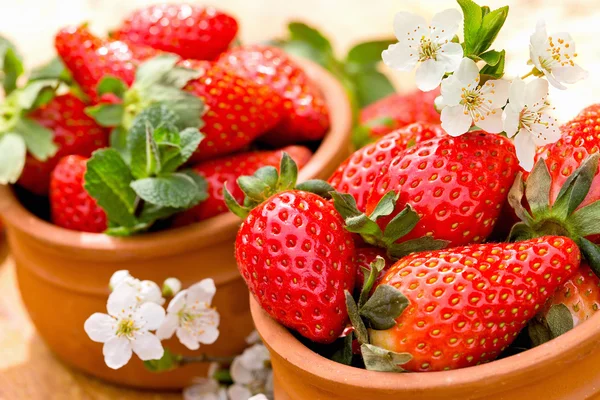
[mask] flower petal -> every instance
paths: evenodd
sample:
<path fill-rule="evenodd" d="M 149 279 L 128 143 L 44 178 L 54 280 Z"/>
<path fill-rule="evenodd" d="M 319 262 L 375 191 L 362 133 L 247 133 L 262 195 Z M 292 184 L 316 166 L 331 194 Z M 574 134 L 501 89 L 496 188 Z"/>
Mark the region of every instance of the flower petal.
<path fill-rule="evenodd" d="M 109 281 L 109 287 L 113 290 L 121 283 L 128 279 L 133 279 L 128 270 L 119 270 L 115 272 L 114 272 Z"/>
<path fill-rule="evenodd" d="M 455 9 L 448 9 L 434 15 L 431 22 L 431 26 L 432 38 L 436 38 L 436 42 L 440 42 L 452 40 L 458 30 L 463 19 L 462 13 Z"/>
<path fill-rule="evenodd" d="M 464 110 L 462 106 L 448 106 L 443 109 L 441 113 L 441 125 L 444 130 L 450 135 L 456 137 L 461 135 L 467 132 L 470 128 L 472 124 L 472 119 L 470 115 L 464 113 Z"/>
<path fill-rule="evenodd" d="M 425 61 L 417 68 L 415 80 L 418 88 L 422 91 L 427 92 L 436 89 L 440 84 L 445 73 L 446 68 L 444 63 L 431 59 Z"/>
<path fill-rule="evenodd" d="M 416 42 L 423 36 L 429 37 L 428 25 L 426 20 L 420 15 L 407 12 L 400 12 L 395 15 L 393 26 L 395 34 L 397 38 L 400 42 L 403 42 L 410 38 L 415 38 Z"/>
<path fill-rule="evenodd" d="M 514 107 L 510 106 L 511 102 L 504 110 L 503 115 L 503 129 L 506 133 L 509 138 L 512 138 L 517 132 L 519 128 L 520 120 L 520 111 L 517 111 Z"/>
<path fill-rule="evenodd" d="M 523 80 L 519 78 L 515 78 L 512 82 L 510 86 L 509 93 L 509 106 L 513 108 L 516 111 L 520 112 L 524 108 L 525 104 L 524 100 L 525 98 L 525 90 L 527 85 Z"/>
<path fill-rule="evenodd" d="M 524 94 L 524 103 L 530 110 L 535 111 L 539 110 L 544 104 L 548 95 L 548 81 L 544 79 L 535 79 L 528 83 L 527 83 Z"/>
<path fill-rule="evenodd" d="M 252 396 L 252 392 L 247 388 L 241 385 L 237 384 L 234 384 L 228 388 L 227 391 L 230 400 L 247 400 L 251 398 Z"/>
<path fill-rule="evenodd" d="M 198 350 L 200 347 L 199 343 L 194 334 L 188 329 L 183 327 L 179 327 L 176 331 L 176 335 L 180 342 L 190 350 Z"/>
<path fill-rule="evenodd" d="M 220 333 L 218 329 L 219 328 L 217 328 L 213 326 L 208 326 L 210 327 L 204 327 L 202 333 L 200 333 L 196 334 L 196 338 L 200 343 L 205 344 L 213 344 L 218 338 Z"/>
<path fill-rule="evenodd" d="M 160 305 L 164 304 L 165 300 L 162 296 L 162 290 L 155 282 L 147 280 L 141 281 L 140 290 L 141 303 L 152 302 Z"/>
<path fill-rule="evenodd" d="M 116 319 L 106 314 L 100 313 L 94 313 L 84 322 L 84 329 L 92 341 L 102 343 L 104 343 L 115 336 L 116 328 Z"/>
<path fill-rule="evenodd" d="M 184 388 L 183 393 L 183 400 L 221 400 L 220 394 L 221 388 L 219 384 L 216 380 L 204 378 L 197 380 L 195 384 L 189 387 Z"/>
<path fill-rule="evenodd" d="M 489 133 L 499 133 L 503 131 L 502 110 L 498 108 L 493 110 L 489 115 L 485 115 L 475 123 L 478 127 Z"/>
<path fill-rule="evenodd" d="M 462 90 L 463 86 L 461 82 L 453 75 L 442 81 L 441 86 L 441 95 L 442 99 L 440 100 L 441 106 L 455 106 L 459 105 L 462 100 Z"/>
<path fill-rule="evenodd" d="M 537 55 L 541 55 L 548 51 L 545 49 L 547 48 L 548 36 L 545 21 L 543 20 L 539 20 L 536 26 L 535 32 L 531 35 L 530 40 L 530 47 L 534 49 Z"/>
<path fill-rule="evenodd" d="M 216 287 L 212 279 L 208 278 L 201 281 L 193 285 L 187 289 L 187 294 L 186 301 L 188 306 L 192 306 L 196 304 L 203 303 L 210 305 L 214 296 L 216 292 Z"/>
<path fill-rule="evenodd" d="M 451 42 L 443 45 L 440 49 L 438 53 L 437 60 L 444 63 L 445 67 L 445 72 L 453 72 L 457 70 L 460 64 L 463 57 L 463 50 L 461 44 Z"/>
<path fill-rule="evenodd" d="M 134 352 L 142 361 L 153 360 L 157 360 L 163 357 L 164 353 L 163 347 L 159 339 L 153 334 L 146 332 L 140 334 L 136 334 L 131 342 L 132 347 Z"/>
<path fill-rule="evenodd" d="M 182 291 L 181 291 L 175 295 L 173 299 L 170 302 L 166 310 L 170 313 L 177 313 L 183 309 L 185 307 L 187 299 L 187 289 Z"/>
<path fill-rule="evenodd" d="M 459 81 L 465 86 L 471 85 L 471 89 L 475 89 L 478 83 L 479 79 L 479 70 L 475 62 L 468 58 L 463 58 L 454 74 Z"/>
<path fill-rule="evenodd" d="M 580 67 L 577 63 L 572 66 L 562 66 L 556 67 L 552 69 L 552 73 L 557 80 L 569 84 L 573 84 L 581 80 L 585 79 L 589 76 L 589 72 Z"/>
<path fill-rule="evenodd" d="M 265 345 L 260 344 L 256 344 L 244 350 L 241 356 L 239 357 L 241 361 L 245 368 L 252 370 L 260 370 L 265 368 L 265 363 L 270 360 L 270 355 L 268 350 Z"/>
<path fill-rule="evenodd" d="M 132 353 L 132 349 L 130 341 L 126 337 L 120 336 L 119 337 L 115 336 L 106 342 L 103 347 L 103 353 L 106 365 L 110 368 L 114 369 L 118 369 L 124 366 L 131 359 Z"/>
<path fill-rule="evenodd" d="M 490 80 L 485 83 L 481 89 L 481 93 L 487 104 L 490 109 L 495 109 L 504 107 L 506 104 L 508 99 L 510 87 L 510 83 L 506 80 Z"/>
<path fill-rule="evenodd" d="M 125 282 L 118 285 L 110 295 L 109 295 L 107 303 L 107 310 L 109 315 L 119 318 L 121 316 L 133 315 L 133 314 L 137 307 L 137 290 L 126 282 Z"/>
<path fill-rule="evenodd" d="M 520 165 L 524 170 L 530 172 L 534 165 L 534 160 L 536 151 L 536 147 L 531 135 L 525 130 L 522 128 L 515 138 L 514 143 L 517 157 L 519 161 Z"/>
<path fill-rule="evenodd" d="M 162 340 L 171 338 L 175 332 L 179 324 L 179 319 L 177 315 L 173 313 L 168 313 L 162 324 L 156 332 L 157 337 Z"/>
<path fill-rule="evenodd" d="M 537 146 L 543 146 L 549 144 L 554 143 L 560 139 L 561 134 L 558 121 L 554 117 L 546 113 L 541 115 L 541 124 L 534 124 L 531 128 L 531 133 L 533 141 Z"/>
<path fill-rule="evenodd" d="M 237 384 L 244 384 L 242 385 L 250 384 L 254 380 L 254 376 L 251 370 L 244 366 L 241 359 L 239 356 L 234 359 L 230 368 L 230 373 L 233 381 Z"/>
<path fill-rule="evenodd" d="M 550 84 L 556 88 L 561 90 L 565 90 L 568 88 L 565 86 L 561 84 L 554 76 L 550 71 L 544 69 L 543 72 Z"/>
<path fill-rule="evenodd" d="M 382 52 L 382 59 L 386 65 L 393 69 L 401 71 L 411 71 L 417 64 L 419 51 L 405 43 L 397 43 L 389 46 L 388 49 Z"/>
<path fill-rule="evenodd" d="M 268 400 L 268 398 L 263 394 L 258 394 L 248 399 L 249 400 Z"/>
<path fill-rule="evenodd" d="M 144 303 L 137 309 L 133 316 L 135 322 L 137 327 L 143 330 L 154 330 L 161 326 L 165 318 L 165 311 L 163 307 L 157 304 L 153 303 Z"/>

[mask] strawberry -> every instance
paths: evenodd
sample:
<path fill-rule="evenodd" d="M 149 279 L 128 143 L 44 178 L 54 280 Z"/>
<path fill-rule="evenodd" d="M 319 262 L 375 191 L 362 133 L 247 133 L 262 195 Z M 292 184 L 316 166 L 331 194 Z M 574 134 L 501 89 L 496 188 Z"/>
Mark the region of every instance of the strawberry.
<path fill-rule="evenodd" d="M 223 195 L 223 187 L 227 184 L 229 190 L 236 201 L 242 202 L 245 194 L 236 182 L 241 175 L 250 175 L 263 166 L 270 166 L 277 167 L 284 151 L 296 162 L 300 169 L 307 163 L 312 154 L 305 146 L 291 146 L 276 151 L 255 151 L 228 156 L 202 162 L 194 166 L 193 170 L 201 176 L 205 178 L 208 185 L 208 198 L 198 205 L 176 216 L 174 226 L 182 226 L 201 221 L 227 211 Z"/>
<path fill-rule="evenodd" d="M 365 274 L 371 270 L 371 265 L 375 260 L 378 256 L 383 258 L 385 262 L 385 266 L 382 271 L 386 271 L 392 266 L 393 262 L 387 258 L 385 251 L 379 248 L 373 247 L 365 247 L 363 248 L 357 248 L 355 251 L 355 263 L 357 268 L 356 283 L 356 288 L 362 288 L 364 283 Z"/>
<path fill-rule="evenodd" d="M 68 229 L 80 231 L 100 233 L 107 229 L 107 221 L 105 212 L 97 205 L 95 200 L 83 188 L 87 158 L 77 155 L 70 155 L 60 160 L 52 173 L 50 185 L 50 194 L 51 214 L 52 222 L 56 225 Z"/>
<path fill-rule="evenodd" d="M 245 218 L 237 234 L 235 254 L 240 272 L 258 303 L 277 321 L 315 342 L 330 343 L 336 340 L 344 330 L 348 319 L 345 303 L 345 290 L 352 291 L 355 283 L 356 267 L 353 262 L 354 246 L 351 234 L 344 229 L 342 219 L 331 203 L 316 194 L 301 190 L 311 188 L 326 192 L 332 189 L 324 182 L 311 181 L 295 186 L 297 167 L 285 152 L 281 162 L 279 175 L 274 167 L 263 167 L 252 176 L 241 177 L 238 181 L 248 197 L 244 202 L 245 207 L 240 206 L 225 189 L 226 201 L 231 210 L 238 215 Z"/>
<path fill-rule="evenodd" d="M 208 110 L 202 118 L 205 124 L 202 131 L 205 136 L 198 149 L 190 161 L 197 161 L 234 152 L 243 148 L 255 139 L 275 126 L 281 118 L 281 98 L 268 87 L 252 80 L 237 76 L 229 69 L 217 64 L 204 61 L 187 60 L 181 65 L 200 72 L 200 77 L 189 82 L 184 89 L 197 96 L 205 103 Z"/>
<path fill-rule="evenodd" d="M 68 27 L 59 31 L 55 38 L 55 47 L 59 55 L 72 74 L 74 79 L 92 99 L 97 100 L 96 88 L 104 76 L 112 76 L 120 79 L 128 85 L 133 84 L 136 68 L 140 62 L 158 55 L 159 51 L 145 46 L 128 44 L 122 41 L 104 40 L 93 35 L 86 26 L 82 25 L 78 27 Z"/>
<path fill-rule="evenodd" d="M 149 46 L 160 50 L 177 54 L 187 59 L 213 60 L 222 52 L 226 50 L 235 37 L 238 31 L 237 21 L 229 15 L 215 9 L 192 4 L 156 4 L 135 11 L 127 17 L 118 30 L 112 35 L 116 38 L 128 42 Z"/>
<path fill-rule="evenodd" d="M 359 124 L 354 134 L 357 147 L 361 147 L 370 142 L 378 139 L 395 130 L 416 122 L 421 122 L 435 124 L 440 124 L 440 115 L 436 110 L 434 104 L 434 100 L 440 93 L 438 89 L 430 92 L 423 92 L 418 90 L 407 94 L 393 94 L 367 106 L 361 111 Z"/>
<path fill-rule="evenodd" d="M 367 220 L 355 206 L 354 199 L 346 195 L 334 194 L 336 207 L 346 219 L 348 229 L 361 235 L 367 243 L 388 249 L 388 254 L 398 258 L 411 252 L 440 248 L 444 245 L 456 246 L 485 240 L 491 232 L 502 207 L 517 170 L 517 160 L 512 142 L 506 138 L 482 132 L 471 132 L 459 137 L 442 137 L 423 142 L 403 151 L 386 166 L 382 167 L 382 172 L 374 182 L 366 207 Z"/>
<path fill-rule="evenodd" d="M 319 89 L 299 66 L 282 50 L 271 46 L 254 45 L 248 46 L 236 47 L 221 55 L 219 63 L 233 69 L 238 75 L 270 87 L 284 99 L 283 105 L 286 112 L 282 121 L 274 130 L 262 138 L 271 145 L 282 145 L 306 141 L 313 141 L 322 139 L 329 129 L 329 111 L 324 98 Z"/>
<path fill-rule="evenodd" d="M 436 371 L 466 367 L 493 360 L 511 343 L 520 331 L 553 294 L 561 282 L 565 282 L 575 273 L 580 263 L 580 253 L 575 243 L 567 237 L 550 236 L 512 244 L 477 244 L 446 250 L 414 254 L 402 259 L 390 268 L 378 285 L 390 285 L 400 291 L 409 300 L 409 305 L 397 319 L 395 325 L 386 330 L 370 330 L 370 344 L 411 357 L 401 368 L 410 371 Z"/>
<path fill-rule="evenodd" d="M 29 154 L 26 160 L 25 166 L 19 179 L 18 184 L 32 192 L 43 196 L 48 193 L 51 172 L 62 157 L 67 155 L 76 154 L 88 158 L 94 150 L 108 146 L 108 132 L 96 124 L 94 120 L 84 113 L 85 104 L 72 94 L 64 94 L 56 97 L 46 104 L 30 113 L 28 117 L 53 132 L 54 136 L 54 143 L 59 147 L 54 156 L 45 161 L 41 161 Z"/>
<path fill-rule="evenodd" d="M 328 181 L 337 191 L 353 195 L 356 200 L 358 209 L 364 212 L 366 208 L 367 200 L 371 187 L 383 168 L 402 151 L 415 144 L 437 137 L 445 136 L 445 132 L 437 125 L 422 123 L 415 123 L 399 129 L 384 136 L 376 142 L 370 144 L 354 152 L 347 160 L 342 163 Z"/>

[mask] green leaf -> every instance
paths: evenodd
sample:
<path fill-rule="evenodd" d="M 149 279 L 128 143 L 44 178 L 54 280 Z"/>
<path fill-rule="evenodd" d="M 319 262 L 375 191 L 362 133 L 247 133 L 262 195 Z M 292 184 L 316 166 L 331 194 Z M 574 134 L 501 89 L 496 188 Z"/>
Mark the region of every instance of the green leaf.
<path fill-rule="evenodd" d="M 13 43 L 5 38 L 0 36 L 0 82 L 2 84 L 6 97 L 17 88 L 17 81 L 18 79 L 24 71 L 24 67 L 22 61 L 22 59 Z"/>
<path fill-rule="evenodd" d="M 308 192 L 316 194 L 326 199 L 331 199 L 331 192 L 335 190 L 330 184 L 325 181 L 318 179 L 311 179 L 296 185 L 296 190 Z"/>
<path fill-rule="evenodd" d="M 597 153 L 587 158 L 567 179 L 561 188 L 553 207 L 553 214 L 563 219 L 572 214 L 574 210 L 578 207 L 585 198 L 590 190 L 593 179 L 598 169 L 598 164 L 599 154 Z"/>
<path fill-rule="evenodd" d="M 378 286 L 373 294 L 360 309 L 360 315 L 366 318 L 370 321 L 371 327 L 377 330 L 384 330 L 389 329 L 396 325 L 396 320 L 406 308 L 409 304 L 409 301 L 399 290 L 392 286 L 384 284 Z"/>
<path fill-rule="evenodd" d="M 576 241 L 579 247 L 586 260 L 596 276 L 600 277 L 600 246 L 599 246 L 584 238 L 580 238 Z"/>
<path fill-rule="evenodd" d="M 349 317 L 351 323 L 354 328 L 354 332 L 357 338 L 360 343 L 369 343 L 369 338 L 368 333 L 366 327 L 359 314 L 357 305 L 349 291 L 345 289 L 346 304 L 347 310 Z"/>
<path fill-rule="evenodd" d="M 298 174 L 298 169 L 296 164 L 292 158 L 284 151 L 280 162 L 279 174 L 279 179 L 277 187 L 277 191 L 282 191 L 292 189 L 296 186 Z"/>
<path fill-rule="evenodd" d="M 331 195 L 334 201 L 334 206 L 336 209 L 344 219 L 361 216 L 365 214 L 358 210 L 356 200 L 352 195 L 344 193 L 337 192 L 333 192 Z"/>
<path fill-rule="evenodd" d="M 270 166 L 264 166 L 255 171 L 253 176 L 260 180 L 270 187 L 276 187 L 279 177 L 278 171 L 276 167 Z"/>
<path fill-rule="evenodd" d="M 549 210 L 550 198 L 550 191 L 552 178 L 545 162 L 542 160 L 536 164 L 527 180 L 525 192 L 526 198 L 531 210 L 532 215 L 536 216 L 545 213 Z"/>
<path fill-rule="evenodd" d="M 288 28 L 290 35 L 290 39 L 294 41 L 301 41 L 309 44 L 316 49 L 324 53 L 328 53 L 333 54 L 333 49 L 331 44 L 325 36 L 315 28 L 301 22 L 292 22 L 288 24 Z"/>
<path fill-rule="evenodd" d="M 85 182 L 84 187 L 89 194 L 96 200 L 98 204 L 106 213 L 109 221 L 124 227 L 135 227 L 138 223 L 134 215 L 137 203 L 137 197 L 135 191 L 130 187 L 133 177 L 127 165 L 115 149 L 101 149 L 93 153 L 92 157 L 88 160 L 87 165 L 86 173 L 84 177 Z"/>
<path fill-rule="evenodd" d="M 340 348 L 332 355 L 331 360 L 346 365 L 351 365 L 353 356 L 352 347 L 353 335 L 351 332 L 342 339 L 342 347 Z"/>
<path fill-rule="evenodd" d="M 500 58 L 496 65 L 492 66 L 486 65 L 481 69 L 480 74 L 482 77 L 481 84 L 490 79 L 499 79 L 504 76 L 506 55 L 505 49 L 500 52 Z"/>
<path fill-rule="evenodd" d="M 154 139 L 154 131 L 151 126 L 146 126 L 146 149 L 145 147 L 146 154 L 146 176 L 155 176 L 160 172 L 162 167 L 161 163 L 161 159 L 157 143 Z"/>
<path fill-rule="evenodd" d="M 449 241 L 437 239 L 429 236 L 424 236 L 424 237 L 408 240 L 401 243 L 395 243 L 388 246 L 388 255 L 393 258 L 400 259 L 412 253 L 418 252 L 438 250 L 448 247 Z"/>
<path fill-rule="evenodd" d="M 273 188 L 269 186 L 264 182 L 260 179 L 254 176 L 240 176 L 237 181 L 238 184 L 248 199 L 252 200 L 257 203 L 260 203 L 267 199 L 273 192 Z"/>
<path fill-rule="evenodd" d="M 174 151 L 168 153 L 167 149 L 165 149 L 167 143 L 156 137 L 158 131 L 155 130 L 155 138 L 161 151 L 161 158 L 163 163 L 162 168 L 162 172 L 173 172 L 187 161 L 196 150 L 204 137 L 197 128 L 187 128 L 177 134 L 179 141 L 179 143 Z"/>
<path fill-rule="evenodd" d="M 152 58 L 140 64 L 136 71 L 135 82 L 136 87 L 149 87 L 154 85 L 163 83 L 168 74 L 175 66 L 179 60 L 178 56 L 171 54 L 164 54 Z"/>
<path fill-rule="evenodd" d="M 480 55 L 479 56 L 482 60 L 486 62 L 486 64 L 492 66 L 496 66 L 500 62 L 502 57 L 502 53 L 495 50 L 490 50 Z"/>
<path fill-rule="evenodd" d="M 98 96 L 105 94 L 110 93 L 114 94 L 121 99 L 123 99 L 126 91 L 128 90 L 128 86 L 121 79 L 111 76 L 104 76 L 98 85 L 97 90 Z"/>
<path fill-rule="evenodd" d="M 382 61 L 382 52 L 397 41 L 394 37 L 388 39 L 364 42 L 363 42 L 356 45 L 350 49 L 346 58 L 346 67 L 349 72 L 353 73 L 367 68 L 371 69 L 373 68 Z"/>
<path fill-rule="evenodd" d="M 275 43 L 280 47 L 287 53 L 299 57 L 308 59 L 326 68 L 330 65 L 330 55 L 322 52 L 309 43 L 303 41 L 295 40 L 290 40 L 279 43 Z"/>
<path fill-rule="evenodd" d="M 15 129 L 22 137 L 26 144 L 28 150 L 34 157 L 40 161 L 45 161 L 49 158 L 55 155 L 58 150 L 58 146 L 54 142 L 54 133 L 37 122 L 27 118 L 20 118 L 16 124 Z"/>
<path fill-rule="evenodd" d="M 359 298 L 358 307 L 361 308 L 366 302 L 370 294 L 372 288 L 376 281 L 378 276 L 385 267 L 386 263 L 382 256 L 377 256 L 375 260 L 370 263 L 370 270 L 362 270 L 365 276 Z M 368 275 L 366 272 L 364 271 L 368 271 Z"/>
<path fill-rule="evenodd" d="M 393 191 L 389 191 L 381 198 L 373 211 L 368 217 L 375 221 L 380 217 L 389 216 L 395 209 L 396 203 L 399 197 L 399 193 Z"/>
<path fill-rule="evenodd" d="M 390 95 L 397 92 L 396 91 L 390 79 L 384 74 L 374 69 L 369 70 L 363 70 L 350 76 L 354 83 L 356 92 L 360 107 L 364 107 Z"/>
<path fill-rule="evenodd" d="M 196 128 L 202 128 L 203 124 L 201 117 L 205 111 L 205 106 L 203 101 L 194 94 L 171 87 L 160 85 L 154 85 L 143 92 L 145 97 L 155 103 L 159 103 L 163 104 L 173 111 L 178 117 L 178 121 L 177 125 L 179 129 L 183 129 L 191 127 Z"/>
<path fill-rule="evenodd" d="M 19 91 L 18 102 L 19 107 L 23 110 L 34 110 L 50 102 L 54 98 L 56 90 L 58 86 L 58 81 L 48 79 L 46 80 L 40 80 L 31 82 Z"/>
<path fill-rule="evenodd" d="M 509 192 L 508 197 L 508 201 L 511 206 L 520 220 L 524 222 L 529 225 L 531 224 L 533 220 L 532 217 L 527 210 L 523 207 L 522 202 L 523 197 L 525 192 L 524 184 L 522 176 L 522 172 L 518 172 L 518 173 Z M 545 163 L 542 159 L 541 162 Z"/>
<path fill-rule="evenodd" d="M 112 129 L 110 135 L 110 147 L 118 151 L 119 153 L 128 164 L 130 163 L 130 156 L 127 150 L 127 139 L 128 135 L 126 130 L 121 126 L 119 126 Z"/>
<path fill-rule="evenodd" d="M 100 104 L 88 107 L 85 109 L 85 113 L 96 121 L 100 126 L 107 127 L 115 127 L 121 124 L 124 114 L 124 106 L 121 104 Z"/>
<path fill-rule="evenodd" d="M 574 212 L 568 219 L 569 223 L 578 235 L 584 237 L 600 234 L 600 201 L 596 201 Z"/>
<path fill-rule="evenodd" d="M 404 372 L 405 370 L 399 366 L 408 363 L 413 358 L 411 354 L 407 353 L 398 353 L 391 351 L 369 344 L 361 344 L 361 351 L 366 369 L 371 371 L 388 372 Z"/>
<path fill-rule="evenodd" d="M 534 318 L 529 322 L 528 327 L 528 334 L 533 345 L 534 346 L 538 346 L 547 342 L 552 339 L 552 334 L 550 330 L 546 324 L 541 322 L 536 318 Z"/>
<path fill-rule="evenodd" d="M 552 305 L 546 315 L 546 320 L 549 328 L 552 334 L 552 337 L 555 338 L 571 330 L 574 326 L 573 322 L 573 318 L 568 308 L 563 304 L 556 304 Z"/>
<path fill-rule="evenodd" d="M 481 28 L 478 34 L 479 41 L 474 53 L 478 55 L 484 52 L 490 48 L 504 24 L 508 15 L 509 7 L 505 6 L 490 12 L 484 15 L 482 21 Z"/>
<path fill-rule="evenodd" d="M 389 247 L 398 240 L 408 234 L 416 226 L 420 219 L 418 214 L 413 210 L 411 206 L 407 204 L 405 208 L 390 221 L 385 228 L 383 235 L 383 240 Z"/>
<path fill-rule="evenodd" d="M 224 202 L 230 211 L 237 216 L 244 219 L 249 215 L 250 209 L 239 204 L 227 188 L 226 181 L 223 187 Z"/>
<path fill-rule="evenodd" d="M 519 222 L 512 227 L 508 237 L 508 241 L 513 242 L 523 241 L 531 239 L 539 236 L 527 223 L 523 222 Z"/>
<path fill-rule="evenodd" d="M 151 178 L 140 179 L 132 182 L 131 186 L 137 195 L 146 202 L 163 207 L 187 209 L 199 203 L 201 197 L 199 194 L 200 189 L 190 175 L 182 173 L 172 173 L 167 175 Z"/>
<path fill-rule="evenodd" d="M 69 84 L 72 82 L 72 78 L 69 72 L 59 57 L 55 57 L 46 64 L 32 70 L 32 71 L 28 78 L 30 82 L 33 81 L 51 79 L 61 81 Z"/>
<path fill-rule="evenodd" d="M 457 0 L 457 1 L 463 12 L 464 16 L 464 31 L 465 51 L 465 55 L 474 54 L 479 40 L 479 31 L 481 27 L 483 19 L 482 11 L 481 7 L 471 0 Z"/>
<path fill-rule="evenodd" d="M 7 133 L 0 135 L 0 185 L 13 184 L 19 179 L 25 164 L 27 150 L 25 142 L 21 136 L 15 133 Z"/>
<path fill-rule="evenodd" d="M 182 356 L 177 354 L 172 353 L 169 349 L 165 348 L 163 355 L 160 359 L 156 360 L 152 360 L 144 361 L 144 365 L 149 371 L 157 373 L 162 372 L 173 370 L 179 367 L 182 360 Z"/>

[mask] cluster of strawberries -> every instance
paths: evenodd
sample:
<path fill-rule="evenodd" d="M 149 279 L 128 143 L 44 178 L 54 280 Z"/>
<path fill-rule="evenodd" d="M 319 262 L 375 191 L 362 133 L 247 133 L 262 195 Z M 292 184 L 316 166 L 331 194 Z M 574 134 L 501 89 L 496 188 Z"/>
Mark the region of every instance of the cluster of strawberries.
<path fill-rule="evenodd" d="M 116 78 L 126 84 L 122 91 L 136 86 L 136 71 L 143 62 L 169 52 L 180 57 L 178 65 L 197 72 L 196 78 L 186 82 L 183 90 L 201 99 L 204 105 L 202 134 L 204 138 L 187 164 L 208 181 L 208 200 L 174 217 L 177 226 L 205 219 L 227 211 L 223 201 L 223 185 L 228 181 L 234 183 L 238 176 L 251 173 L 259 167 L 278 164 L 282 146 L 301 167 L 312 157 L 309 148 L 295 143 L 310 143 L 322 139 L 329 129 L 329 113 L 323 95 L 303 70 L 279 48 L 259 45 L 232 46 L 239 30 L 235 18 L 214 9 L 185 4 L 172 5 L 157 5 L 134 11 L 108 39 L 94 36 L 85 25 L 63 29 L 55 37 L 56 51 L 77 89 L 55 97 L 48 103 L 29 111 L 27 117 L 53 132 L 53 138 L 58 150 L 51 158 L 41 161 L 29 153 L 18 184 L 33 193 L 50 197 L 53 223 L 69 229 L 101 233 L 107 229 L 107 219 L 104 212 L 83 188 L 87 160 L 94 151 L 113 144 L 109 131 L 114 126 L 93 112 L 103 105 L 127 104 L 134 91 L 119 98 L 105 88 L 102 82 L 107 77 Z M 234 196 L 241 200 L 242 194 L 238 187 L 231 187 Z M 143 99 L 135 99 L 142 105 L 150 102 Z"/>
<path fill-rule="evenodd" d="M 227 205 L 244 219 L 236 240 L 236 257 L 240 270 L 257 302 L 275 319 L 311 341 L 325 345 L 335 361 L 381 371 L 437 371 L 466 367 L 493 360 L 504 354 L 520 332 L 530 337 L 524 341 L 535 345 L 550 340 L 589 318 L 600 307 L 600 281 L 593 271 L 600 271 L 598 212 L 600 180 L 598 153 L 600 146 L 600 105 L 593 105 L 562 127 L 562 139 L 540 150 L 534 170 L 529 175 L 520 169 L 512 142 L 504 136 L 475 131 L 451 138 L 435 123 L 418 122 L 385 134 L 386 128 L 403 119 L 401 105 L 398 117 L 382 121 L 379 114 L 370 118 L 385 136 L 352 154 L 326 182 L 308 181 L 295 186 L 295 168 L 284 155 L 278 178 L 275 170 L 262 169 L 245 179 L 246 201 L 242 207 L 226 194 Z"/>

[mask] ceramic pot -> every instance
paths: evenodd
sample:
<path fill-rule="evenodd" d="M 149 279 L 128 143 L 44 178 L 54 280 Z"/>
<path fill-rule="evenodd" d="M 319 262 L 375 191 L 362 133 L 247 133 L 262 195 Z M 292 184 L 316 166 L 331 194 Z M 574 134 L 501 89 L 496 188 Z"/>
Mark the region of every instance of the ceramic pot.
<path fill-rule="evenodd" d="M 58 357 L 68 364 L 107 381 L 140 388 L 173 389 L 188 385 L 194 377 L 205 377 L 208 365 L 196 364 L 163 374 L 153 374 L 145 370 L 142 364 L 135 356 L 128 365 L 115 372 L 104 365 L 101 344 L 92 342 L 83 330 L 84 321 L 94 312 L 106 312 L 107 289 L 108 280 L 114 271 L 127 268 L 134 277 L 161 282 L 170 275 L 179 278 L 185 287 L 207 277 L 213 278 L 217 287 L 217 293 L 213 304 L 221 314 L 220 337 L 214 345 L 201 347 L 200 351 L 191 353 L 173 339 L 164 344 L 173 351 L 186 354 L 203 353 L 222 356 L 239 354 L 246 346 L 245 338 L 253 329 L 246 288 L 235 263 L 233 244 L 240 220 L 232 214 L 224 214 L 191 226 L 128 238 L 116 238 L 101 234 L 83 233 L 62 229 L 38 218 L 24 208 L 9 187 L 0 186 L 0 213 L 6 226 L 8 240 L 16 265 L 20 291 L 31 318 L 39 333 Z M 297 60 L 324 92 L 331 114 L 331 129 L 310 161 L 300 172 L 299 179 L 327 178 L 348 155 L 352 120 L 350 106 L 344 90 L 337 80 L 322 68 L 308 61 Z"/>
<path fill-rule="evenodd" d="M 385 373 L 368 371 L 336 363 L 313 352 L 296 339 L 288 330 L 269 317 L 251 296 L 251 311 L 257 329 L 270 352 L 274 375 L 275 400 L 363 400 L 367 399 L 388 400 L 542 400 L 578 400 L 600 399 L 600 313 L 575 329 L 545 344 L 517 355 L 483 365 L 452 371 L 420 373 Z"/>

